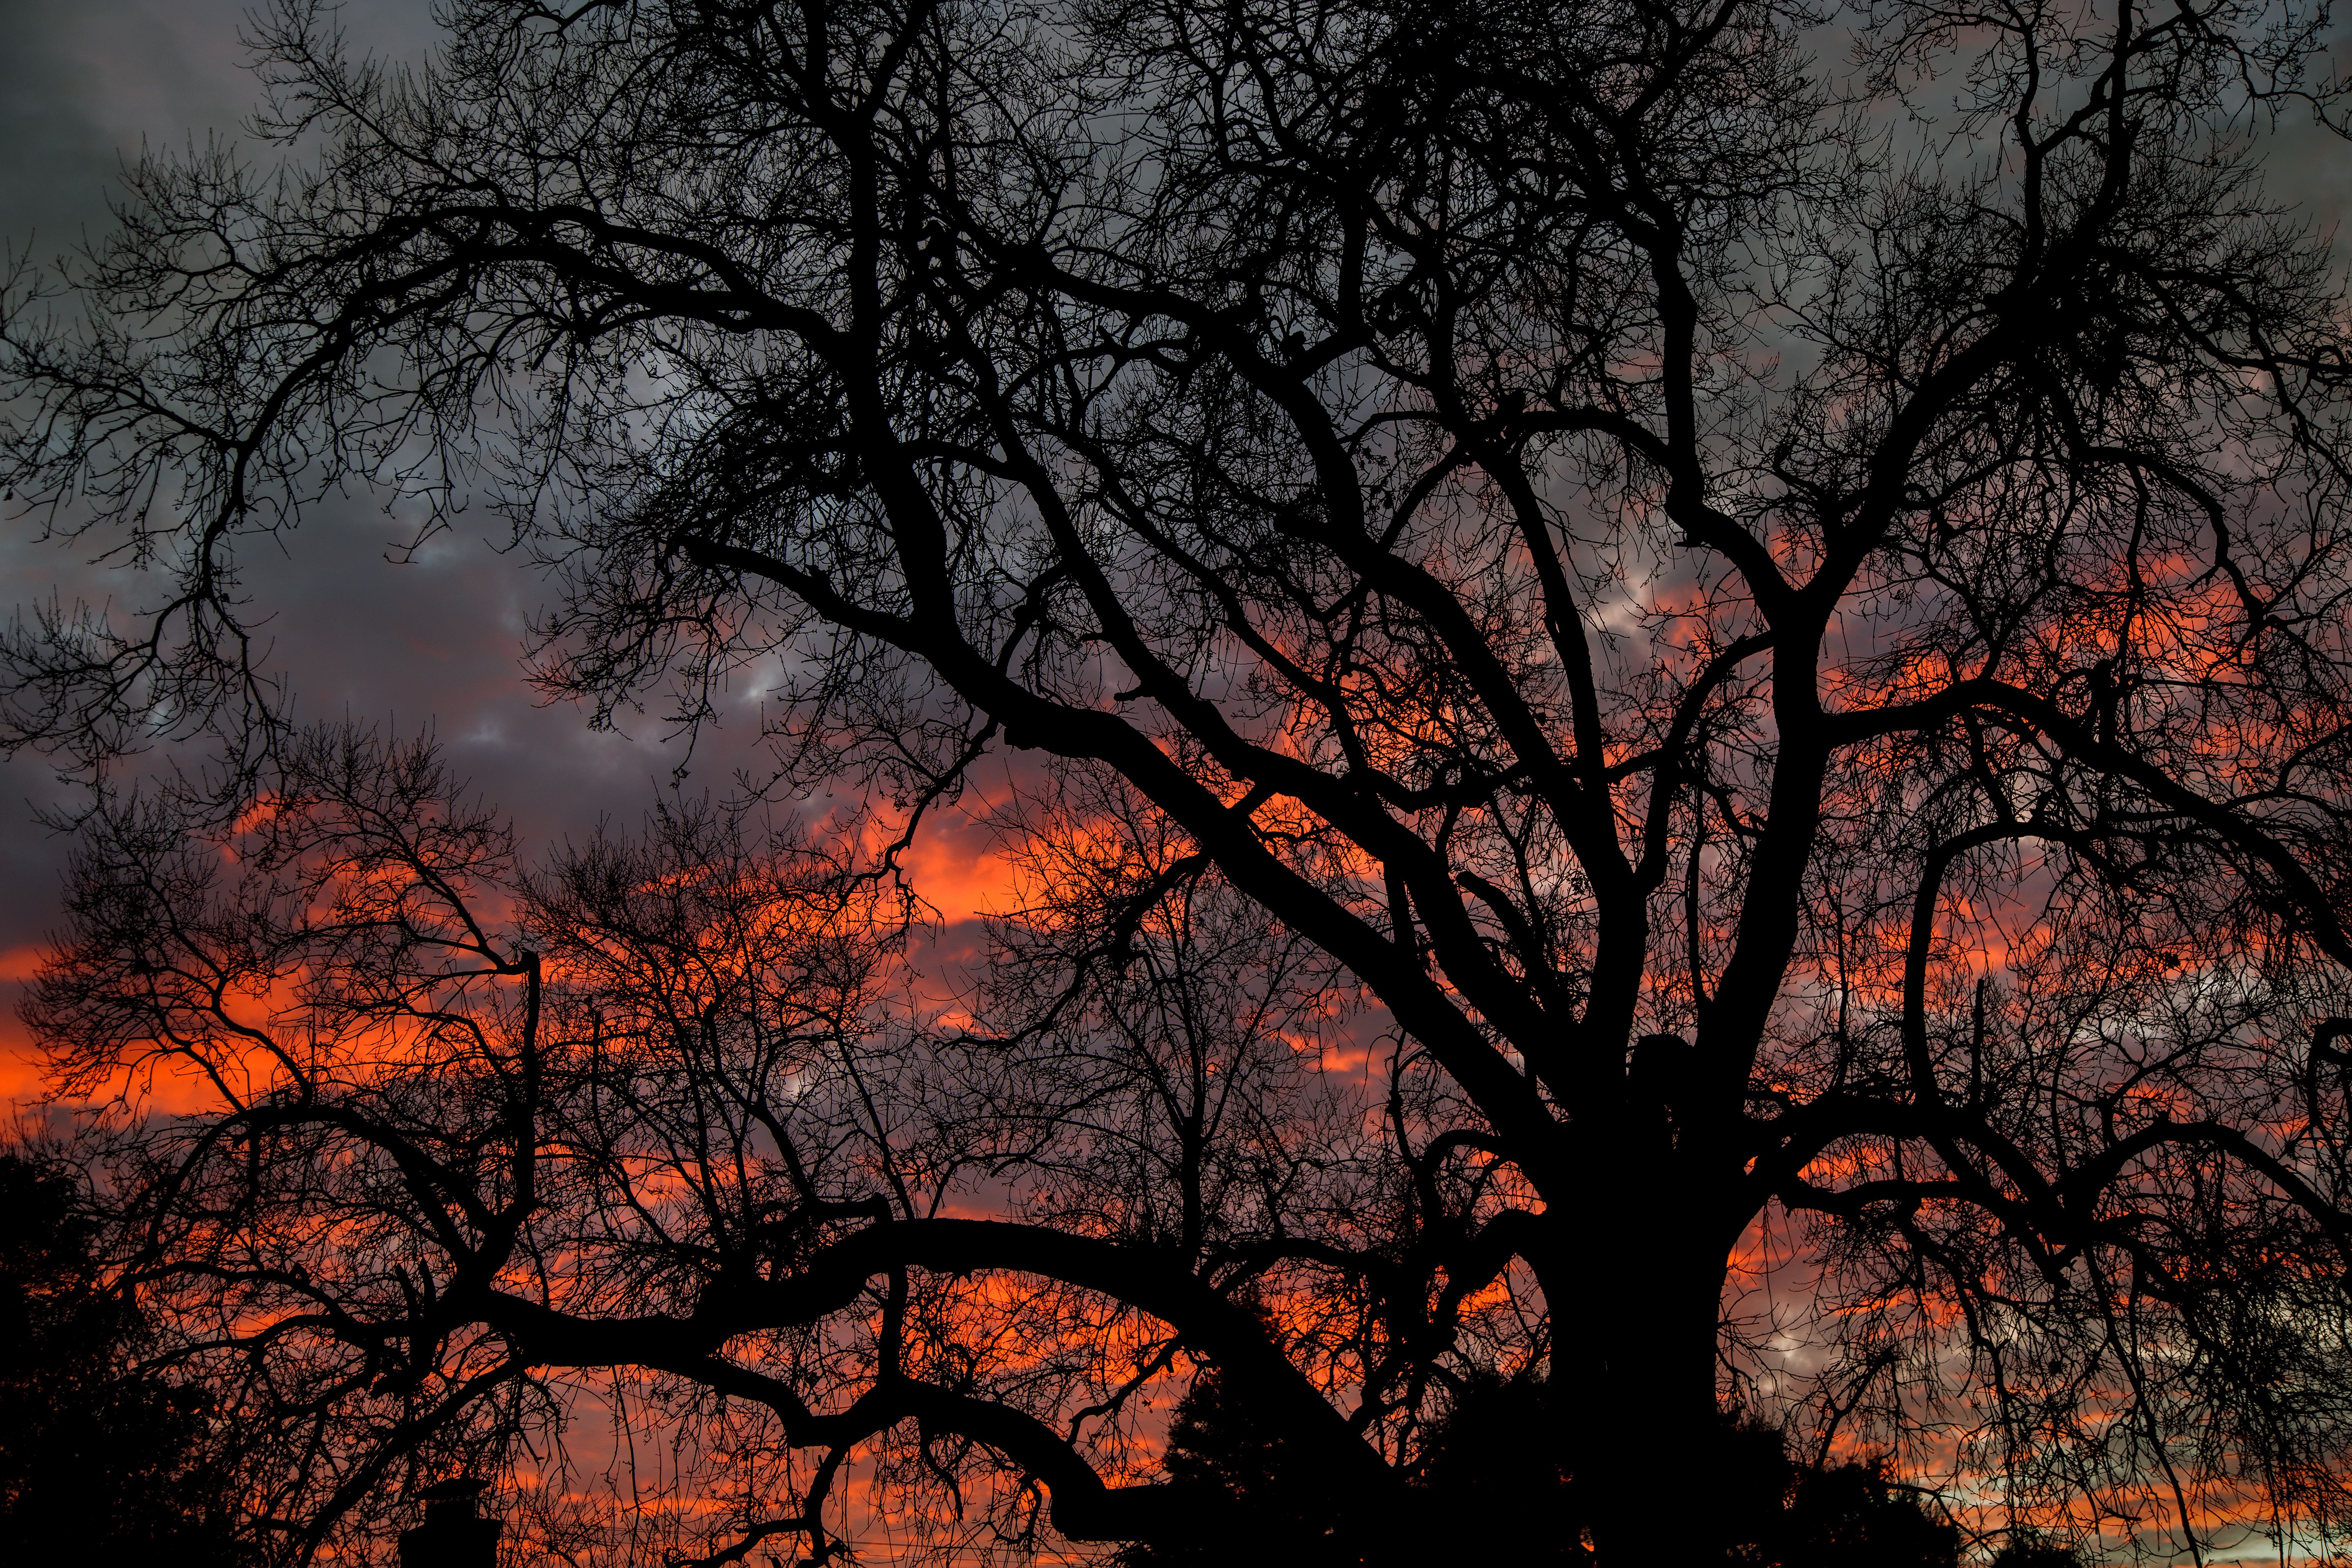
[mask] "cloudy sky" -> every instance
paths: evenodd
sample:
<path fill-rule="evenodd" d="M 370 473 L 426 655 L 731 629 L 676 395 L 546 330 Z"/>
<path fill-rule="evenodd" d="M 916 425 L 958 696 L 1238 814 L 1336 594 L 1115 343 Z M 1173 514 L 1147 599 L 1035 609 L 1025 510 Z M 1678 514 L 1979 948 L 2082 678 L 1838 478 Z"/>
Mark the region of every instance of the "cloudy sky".
<path fill-rule="evenodd" d="M 466 776 L 516 816 L 530 841 L 591 830 L 602 816 L 634 825 L 666 789 L 681 757 L 652 718 L 627 735 L 590 734 L 578 710 L 538 708 L 518 677 L 522 619 L 536 600 L 538 578 L 488 548 L 488 522 L 439 538 L 415 563 L 391 564 L 386 554 L 413 533 L 413 523 L 362 498 L 309 518 L 283 557 L 251 561 L 251 587 L 268 613 L 278 664 L 294 674 L 299 713 L 312 719 L 349 716 L 409 730 L 432 722 Z M 256 96 L 238 34 L 249 0 L 0 0 L 0 230 L 15 251 L 48 257 L 104 228 L 124 162 L 141 151 L 235 137 Z M 63 844 L 30 821 L 36 806 L 57 795 L 47 763 L 26 755 L 0 767 L 0 1100 L 22 1101 L 38 1087 L 13 1013 L 16 991 L 57 916 Z M 92 571 L 83 552 L 37 541 L 21 517 L 0 525 L 0 578 L 16 606 L 58 595 L 139 603 L 149 592 L 137 576 Z M 344 13 L 352 42 L 382 53 L 417 57 L 432 35 L 429 0 L 371 0 Z M 928 845 L 925 892 L 952 915 L 971 908 L 977 843 Z M 684 788 L 723 787 L 754 721 L 748 709 L 714 744 L 703 744 Z"/>
<path fill-rule="evenodd" d="M 411 526 L 362 498 L 310 518 L 285 557 L 253 563 L 252 586 L 269 611 L 278 660 L 294 674 L 303 716 L 383 721 L 404 730 L 433 722 L 465 772 L 539 841 L 591 828 L 602 816 L 633 824 L 668 784 L 677 756 L 650 719 L 635 735 L 591 735 L 576 710 L 536 708 L 516 672 L 522 618 L 535 600 L 537 581 L 462 526 L 406 565 L 384 559 Z M 255 95 L 238 35 L 247 0 L 0 0 L 0 231 L 13 249 L 47 257 L 103 229 L 123 163 L 142 150 L 235 138 Z M 55 791 L 43 761 L 23 756 L 0 768 L 0 1100 L 21 1100 L 37 1087 L 13 1014 L 14 992 L 55 918 L 63 845 L 31 824 L 32 810 Z M 0 527 L 0 574 L 7 597 L 19 605 L 61 595 L 136 603 L 147 596 L 140 582 L 93 571 L 74 550 L 36 541 L 21 519 Z M 2352 212 L 2352 148 L 2312 130 L 2293 130 L 2274 144 L 2273 184 L 2326 220 Z M 924 891 L 950 916 L 968 911 L 991 882 L 977 834 L 950 824 L 920 858 Z M 428 0 L 366 0 L 343 13 L 353 43 L 380 53 L 417 58 L 433 36 Z M 751 728 L 748 711 L 698 762 L 689 790 L 725 781 L 735 745 Z"/>

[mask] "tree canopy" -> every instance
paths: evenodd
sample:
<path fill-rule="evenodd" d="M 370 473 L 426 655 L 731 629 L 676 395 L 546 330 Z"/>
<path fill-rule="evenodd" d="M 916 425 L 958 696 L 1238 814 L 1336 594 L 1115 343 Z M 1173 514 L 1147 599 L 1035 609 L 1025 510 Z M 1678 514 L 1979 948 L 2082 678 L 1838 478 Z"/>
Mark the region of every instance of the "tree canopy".
<path fill-rule="evenodd" d="M 157 569 L 152 603 L 37 619 L 9 642 L 12 737 L 57 749 L 100 786 L 67 932 L 31 1013 L 74 1094 L 163 1054 L 212 1075 L 215 1113 L 164 1127 L 127 1258 L 300 1453 L 271 1504 L 313 1551 L 414 1466 L 524 1441 L 565 1378 L 618 1367 L 709 1424 L 754 1535 L 836 1546 L 811 1510 L 860 1451 L 958 1541 L 1104 1540 L 1181 1534 L 1181 1489 L 1151 1485 L 1133 1405 L 1173 1369 L 1208 1368 L 1318 1489 L 1350 1499 L 1349 1552 L 1415 1557 L 1436 1530 L 1411 1478 L 1465 1390 L 1540 1373 L 1575 1539 L 1630 1562 L 1670 1516 L 1705 1555 L 1738 1542 L 1706 1475 L 1726 1399 L 1966 1482 L 1993 1523 L 2127 1533 L 2185 1550 L 2232 1531 L 2330 1540 L 2346 1525 L 2351 1061 L 2347 310 L 2329 241 L 2263 179 L 2281 119 L 2337 123 L 2321 11 L 2251 0 L 2052 5 L 857 0 L 450 0 L 446 43 L 421 74 L 343 58 L 319 5 L 283 0 L 260 25 L 270 132 L 309 161 L 271 175 L 226 153 L 143 164 L 119 235 L 68 279 L 83 309 L 26 279 L 7 318 L 11 489 L 62 531 Z M 774 840 L 717 810 L 529 865 L 422 751 L 290 726 L 236 563 L 348 484 L 498 509 L 553 579 L 530 676 L 607 723 L 649 701 L 694 726 L 739 678 L 771 691 L 773 802 L 862 786 L 879 828 Z M 895 1006 L 891 855 L 1007 753 L 1021 784 L 992 806 L 1024 870 L 959 1016 Z M 127 788 L 115 761 L 162 734 L 226 743 L 215 787 Z"/>

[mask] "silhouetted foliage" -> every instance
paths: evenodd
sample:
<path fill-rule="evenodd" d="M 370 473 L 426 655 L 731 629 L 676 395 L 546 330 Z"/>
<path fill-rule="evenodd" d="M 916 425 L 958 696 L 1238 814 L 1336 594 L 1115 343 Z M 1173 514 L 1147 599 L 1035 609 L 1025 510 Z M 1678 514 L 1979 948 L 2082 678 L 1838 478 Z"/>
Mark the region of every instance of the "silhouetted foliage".
<path fill-rule="evenodd" d="M 1221 1563 L 1350 1563 L 1365 1560 L 1364 1536 L 1420 1539 L 1396 1555 L 1439 1562 L 1459 1554 L 1530 1565 L 1589 1561 L 1590 1514 L 1625 1507 L 1625 1500 L 1580 1494 L 1559 1461 L 1559 1416 L 1543 1379 L 1473 1377 L 1457 1389 L 1425 1436 L 1416 1486 L 1428 1506 L 1419 1513 L 1366 1520 L 1285 1462 L 1283 1437 L 1227 1397 L 1212 1369 L 1196 1378 L 1172 1413 L 1162 1467 L 1189 1521 L 1187 1535 L 1129 1548 L 1117 1559 L 1127 1568 L 1213 1568 Z M 1874 1460 L 1812 1468 L 1793 1460 L 1780 1431 L 1739 1422 L 1690 1434 L 1686 1445 L 1657 1459 L 1688 1488 L 1714 1493 L 1731 1538 L 1730 1561 L 1743 1568 L 1958 1568 L 1962 1533 Z M 2078 1560 L 2062 1548 L 2013 1547 L 1998 1561 L 2013 1568 L 2073 1568 Z M 1662 1560 L 1687 1552 L 1672 1514 L 1651 1522 Z"/>
<path fill-rule="evenodd" d="M 1226 1397 L 1222 1376 L 1210 1368 L 1197 1376 L 1171 1413 L 1161 1468 L 1186 1524 L 1181 1532 L 1125 1548 L 1117 1557 L 1124 1568 L 1213 1568 L 1219 1563 L 1349 1562 L 1357 1558 L 1343 1538 L 1344 1502 L 1316 1487 L 1303 1467 L 1286 1463 L 1286 1445 L 1279 1428 L 1255 1416 L 1250 1407 Z M 1405 1521 L 1391 1521 L 1389 1528 L 1410 1527 Z"/>
<path fill-rule="evenodd" d="M 1433 1558 L 1495 1554 L 1497 1560 L 1539 1565 L 1587 1560 L 1585 1500 L 1577 1494 L 1565 1467 L 1561 1432 L 1563 1414 L 1541 1375 L 1529 1373 L 1509 1378 L 1474 1373 L 1452 1391 L 1443 1415 L 1432 1424 L 1421 1451 L 1417 1485 L 1431 1500 Z"/>
<path fill-rule="evenodd" d="M 1957 1527 L 1930 1516 L 1912 1491 L 1895 1484 L 1877 1463 L 1845 1463 L 1822 1470 L 1798 1472 L 1787 1492 L 1783 1509 L 1739 1555 L 1769 1568 L 1956 1568 L 1961 1539 Z"/>
<path fill-rule="evenodd" d="M 92 1247 L 98 1232 L 71 1176 L 24 1155 L 0 1152 L 0 1536 L 15 1562 L 107 1564 L 153 1562 L 220 1568 L 247 1560 L 231 1531 L 234 1512 L 223 1499 L 205 1391 L 142 1373 L 135 1359 L 150 1344 L 146 1326 L 131 1297 L 110 1287 Z"/>
<path fill-rule="evenodd" d="M 1444 1414 L 1423 1435 L 1413 1484 L 1418 1508 L 1399 1513 L 1362 1510 L 1317 1486 L 1313 1471 L 1286 1460 L 1283 1433 L 1227 1395 L 1220 1373 L 1209 1367 L 1196 1376 L 1171 1415 L 1162 1467 L 1186 1529 L 1118 1554 L 1126 1568 L 1213 1568 L 1219 1563 L 1347 1563 L 1474 1554 L 1530 1565 L 1582 1560 L 1588 1553 L 1568 1479 L 1558 1460 L 1558 1428 L 1540 1380 L 1474 1375 L 1452 1393 Z"/>
<path fill-rule="evenodd" d="M 2029 1535 L 2025 1539 L 2012 1542 L 2006 1545 L 1991 1559 L 1990 1568 L 2084 1568 L 2081 1554 L 2071 1547 L 2038 1539 Z"/>

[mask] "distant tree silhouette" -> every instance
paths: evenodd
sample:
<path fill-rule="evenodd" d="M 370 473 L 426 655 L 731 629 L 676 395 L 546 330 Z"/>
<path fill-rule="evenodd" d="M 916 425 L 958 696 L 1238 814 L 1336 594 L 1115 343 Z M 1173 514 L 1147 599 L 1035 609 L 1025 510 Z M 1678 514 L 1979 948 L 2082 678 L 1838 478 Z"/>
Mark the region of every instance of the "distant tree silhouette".
<path fill-rule="evenodd" d="M 1227 1392 L 1222 1373 L 1210 1366 L 1202 1370 L 1171 1412 L 1162 1464 L 1186 1530 L 1125 1549 L 1116 1558 L 1126 1568 L 1213 1568 L 1234 1561 L 1237 1550 L 1247 1562 L 1353 1562 L 1396 1553 L 1406 1543 L 1439 1561 L 1465 1552 L 1512 1563 L 1565 1563 L 1585 1555 L 1575 1502 L 1557 1456 L 1557 1434 L 1541 1379 L 1473 1376 L 1454 1391 L 1444 1415 L 1422 1436 L 1414 1484 L 1423 1506 L 1408 1513 L 1366 1512 L 1316 1484 L 1315 1473 L 1290 1455 L 1283 1434 Z"/>
<path fill-rule="evenodd" d="M 1441 1560 L 1494 1555 L 1497 1562 L 1541 1564 L 1585 1560 L 1589 1554 L 1581 1534 L 1596 1500 L 1578 1497 L 1566 1466 L 1558 1399 L 1539 1373 L 1506 1378 L 1475 1373 L 1454 1389 L 1442 1416 L 1432 1425 L 1422 1449 L 1417 1483 L 1430 1499 Z"/>
<path fill-rule="evenodd" d="M 1418 1535 L 1417 1548 L 1436 1562 L 1465 1554 L 1511 1564 L 1586 1562 L 1591 1512 L 1625 1507 L 1623 1500 L 1580 1494 L 1558 1459 L 1558 1417 L 1542 1378 L 1468 1379 L 1423 1437 L 1417 1483 L 1429 1506 L 1418 1515 L 1384 1516 L 1367 1526 L 1286 1456 L 1283 1437 L 1227 1394 L 1218 1373 L 1203 1370 L 1174 1408 L 1162 1465 L 1191 1531 L 1125 1549 L 1116 1559 L 1125 1568 L 1212 1568 L 1234 1563 L 1356 1562 L 1365 1555 L 1359 1532 Z M 1780 1431 L 1739 1423 L 1713 1443 L 1656 1457 L 1685 1488 L 1714 1497 L 1734 1541 L 1730 1561 L 1741 1568 L 1957 1568 L 1961 1537 L 1957 1525 L 1935 1516 L 1878 1461 L 1852 1461 L 1818 1468 L 1793 1461 Z M 2006 1568 L 2069 1568 L 2077 1559 L 2061 1548 L 2013 1547 L 1998 1561 Z M 1670 1513 L 1653 1527 L 1662 1560 L 1686 1547 Z M 1712 1451 L 1710 1468 L 1691 1468 L 1686 1453 Z"/>
<path fill-rule="evenodd" d="M 205 1568 L 244 1562 L 211 1462 L 206 1402 L 202 1391 L 142 1375 L 133 1363 L 147 1331 L 133 1301 L 106 1286 L 90 1248 L 97 1230 L 81 1210 L 73 1179 L 22 1154 L 0 1154 L 0 1535 L 16 1563 L 110 1563 L 151 1560 Z"/>
<path fill-rule="evenodd" d="M 1795 1471 L 1778 1516 L 1768 1515 L 1759 1540 L 1745 1546 L 1745 1561 L 1772 1568 L 1955 1568 L 1958 1559 L 1959 1531 L 1952 1523 L 1933 1518 L 1912 1493 L 1893 1483 L 1881 1464 L 1847 1463 L 1815 1471 Z"/>
<path fill-rule="evenodd" d="M 2074 1548 L 2058 1542 L 2025 1534 L 2011 1541 L 1991 1560 L 1990 1568 L 2083 1568 L 2083 1557 Z"/>
<path fill-rule="evenodd" d="M 1291 1460 L 1282 1432 L 1255 1416 L 1250 1405 L 1229 1396 L 1222 1374 L 1208 1367 L 1194 1381 L 1171 1412 L 1162 1468 L 1189 1522 L 1184 1531 L 1124 1548 L 1116 1560 L 1126 1568 L 1209 1568 L 1231 1561 L 1313 1561 L 1349 1556 L 1340 1542 L 1342 1502 L 1312 1484 L 1311 1473 Z"/>

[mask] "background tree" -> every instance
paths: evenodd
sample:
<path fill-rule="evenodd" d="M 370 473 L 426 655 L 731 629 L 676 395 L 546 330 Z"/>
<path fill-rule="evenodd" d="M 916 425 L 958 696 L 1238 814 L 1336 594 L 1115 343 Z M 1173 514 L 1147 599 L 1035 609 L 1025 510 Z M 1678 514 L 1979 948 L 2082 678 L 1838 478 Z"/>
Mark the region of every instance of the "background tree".
<path fill-rule="evenodd" d="M 158 1556 L 212 1568 L 257 1560 L 232 1531 L 237 1513 L 217 1465 L 223 1448 L 204 1388 L 169 1381 L 138 1362 L 156 1342 L 136 1301 L 108 1279 L 95 1253 L 100 1226 L 72 1174 L 27 1153 L 0 1153 L 0 1525 L 16 1551 L 37 1558 L 109 1563 Z"/>
<path fill-rule="evenodd" d="M 864 1195 L 795 1188 L 873 1218 L 772 1264 L 719 1248 L 692 1271 L 694 1308 L 625 1329 L 499 1321 L 488 1293 L 538 1199 L 503 1196 L 439 1239 L 490 1365 L 631 1363 L 765 1405 L 794 1447 L 901 1419 L 1043 1483 L 1067 1534 L 1150 1537 L 1167 1500 L 1045 1416 L 1044 1385 L 877 1382 L 843 1415 L 736 1369 L 728 1348 L 882 1280 L 1017 1274 L 1052 1282 L 1016 1310 L 975 1283 L 957 1309 L 1072 1355 L 1081 1299 L 1164 1326 L 1323 1483 L 1398 1519 L 1424 1411 L 1496 1344 L 1549 1362 L 1567 1471 L 1617 1504 L 1589 1521 L 1602 1557 L 1632 1556 L 1669 1506 L 1725 1544 L 1730 1525 L 1661 1483 L 1650 1457 L 1712 1431 L 1727 1377 L 1791 1404 L 1816 1433 L 1941 1434 L 2012 1503 L 2189 1536 L 2225 1521 L 2339 1522 L 2347 1409 L 2344 1014 L 2346 319 L 2326 246 L 2262 192 L 2262 135 L 2281 110 L 2332 112 L 2317 13 L 2231 0 L 2178 5 L 1345 5 L 530 4 L 459 0 L 435 68 L 413 79 L 341 60 L 314 6 L 287 4 L 264 30 L 274 131 L 323 148 L 312 173 L 270 184 L 226 158 L 151 165 L 119 239 L 83 273 L 95 324 L 52 330 L 30 294 L 12 315 L 16 489 L 172 574 L 174 592 L 136 622 L 52 620 L 16 640 L 16 732 L 97 765 L 156 727 L 219 732 L 266 762 L 273 692 L 247 662 L 233 563 L 325 487 L 361 477 L 454 503 L 478 482 L 563 585 L 541 630 L 537 679 L 609 718 L 668 678 L 689 722 L 732 670 L 780 661 L 778 790 L 863 777 L 912 823 L 1002 746 L 1051 758 L 1037 811 L 1103 815 L 1120 934 L 1204 878 L 1375 998 L 1400 1044 L 1340 1225 L 1253 1224 L 1223 1246 L 1095 1194 L 1066 1221 L 927 1219 L 883 1118 Z M 1727 1308 L 1734 1252 L 1761 1230 L 1804 1253 L 1831 1370 L 1809 1390 Z M 71 1032 L 91 1075 L 154 1032 Z M 266 1094 L 302 1102 L 321 1067 L 291 1051 Z M 77 1007 L 145 984 L 91 957 Z M 519 1162 L 540 1125 L 529 1094 L 493 1145 Z M 471 963 L 519 983 L 527 961 L 483 938 Z M 440 1331 L 401 1351 L 404 1377 L 443 1365 Z M 1247 1313 L 1240 1291 L 1334 1308 Z M 885 1296 L 878 1344 L 914 1331 Z M 913 1067 L 867 1079 L 920 1098 Z"/>
<path fill-rule="evenodd" d="M 1727 1522 L 1731 1562 L 1759 1568 L 1955 1568 L 1962 1533 L 1871 1461 L 1808 1466 L 1793 1459 L 1779 1429 L 1742 1423 L 1724 1433 L 1705 1475 L 1682 1474 L 1660 1486 L 1710 1489 Z M 1533 1563 L 1581 1562 L 1590 1552 L 1584 1521 L 1606 1503 L 1581 1498 L 1557 1461 L 1559 1415 L 1540 1377 L 1476 1378 L 1458 1389 L 1425 1435 L 1412 1482 L 1441 1533 L 1440 1545 Z M 1130 1547 L 1118 1559 L 1138 1568 L 1172 1568 L 1232 1560 L 1274 1563 L 1329 1559 L 1346 1509 L 1325 1493 L 1297 1485 L 1278 1432 L 1265 1429 L 1228 1396 L 1213 1370 L 1194 1382 L 1176 1405 L 1162 1468 L 1199 1525 L 1192 1538 Z M 2005 1548 L 1995 1560 L 2008 1568 L 2066 1568 L 2080 1560 L 2063 1546 L 2034 1538 Z M 1675 1521 L 1654 1521 L 1657 1549 L 1675 1550 Z M 1661 1469 L 1681 1470 L 1684 1454 L 1654 1456 Z"/>

